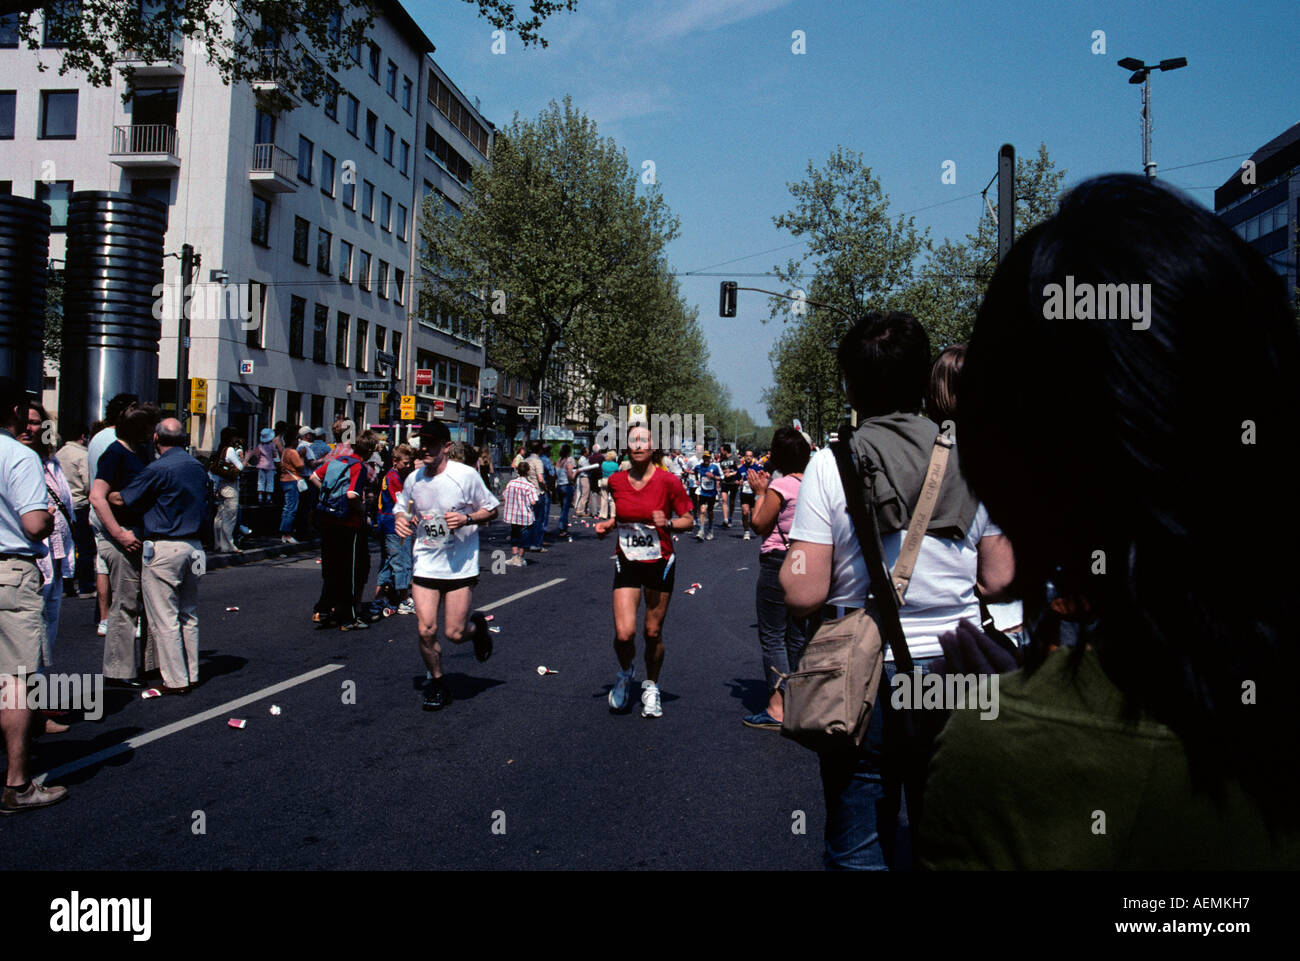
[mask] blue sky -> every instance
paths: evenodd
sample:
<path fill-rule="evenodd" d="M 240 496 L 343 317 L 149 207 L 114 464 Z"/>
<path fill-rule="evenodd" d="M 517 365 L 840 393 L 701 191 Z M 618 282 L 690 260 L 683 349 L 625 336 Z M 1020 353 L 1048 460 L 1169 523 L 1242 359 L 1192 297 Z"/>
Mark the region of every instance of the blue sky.
<path fill-rule="evenodd" d="M 936 242 L 974 230 L 1002 142 L 1028 156 L 1043 141 L 1070 183 L 1110 170 L 1140 171 L 1140 90 L 1115 63 L 1127 55 L 1150 62 L 1185 55 L 1189 67 L 1153 77 L 1154 153 L 1161 177 L 1210 207 L 1217 187 L 1259 146 L 1299 120 L 1296 57 L 1300 28 L 1294 0 L 1097 2 L 786 0 L 579 0 L 577 12 L 554 17 L 544 28 L 550 48 L 527 50 L 511 35 L 503 55 L 492 54 L 492 27 L 464 0 L 413 0 L 406 5 L 437 46 L 436 60 L 499 128 L 567 95 L 625 149 L 634 168 L 652 159 L 666 199 L 681 221 L 681 234 L 668 251 L 676 271 L 766 272 L 801 248 L 761 253 L 794 242 L 771 218 L 789 208 L 788 182 L 802 179 L 810 159 L 820 166 L 838 144 L 862 152 L 898 214 L 911 212 Z M 769 350 L 782 325 L 767 318 L 766 297 L 742 292 L 737 319 L 717 318 L 718 277 L 681 277 L 684 294 L 698 307 L 713 371 L 760 424 L 768 420 L 758 395 L 770 378 Z M 940 182 L 946 160 L 956 163 L 956 184 Z M 792 53 L 793 31 L 804 31 L 806 54 Z M 1095 30 L 1105 31 L 1105 54 L 1092 54 Z M 774 278 L 741 278 L 742 285 L 771 286 Z"/>

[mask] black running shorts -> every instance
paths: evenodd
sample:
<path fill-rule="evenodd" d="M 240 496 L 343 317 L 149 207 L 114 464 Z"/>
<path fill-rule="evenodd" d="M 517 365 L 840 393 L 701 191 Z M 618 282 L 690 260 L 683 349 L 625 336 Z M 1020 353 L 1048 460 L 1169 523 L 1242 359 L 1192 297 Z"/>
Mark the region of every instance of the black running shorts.
<path fill-rule="evenodd" d="M 630 561 L 616 554 L 615 563 L 616 569 L 613 588 L 643 588 L 656 591 L 672 591 L 675 580 L 675 555 L 655 561 Z"/>
<path fill-rule="evenodd" d="M 448 593 L 463 588 L 476 586 L 478 582 L 478 576 L 456 579 L 445 579 L 414 576 L 412 579 L 412 583 L 421 587 L 443 593 Z"/>

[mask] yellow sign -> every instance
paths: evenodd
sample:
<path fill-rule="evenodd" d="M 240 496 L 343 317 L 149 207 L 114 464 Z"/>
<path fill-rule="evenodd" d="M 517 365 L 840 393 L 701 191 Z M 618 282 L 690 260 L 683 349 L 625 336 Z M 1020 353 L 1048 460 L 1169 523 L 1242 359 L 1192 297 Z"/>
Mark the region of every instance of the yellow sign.
<path fill-rule="evenodd" d="M 400 418 L 403 420 L 414 420 L 416 416 L 415 408 L 416 406 L 416 397 L 413 395 L 401 395 L 400 400 Z"/>
<path fill-rule="evenodd" d="M 207 415 L 207 379 L 191 379 L 191 396 L 189 406 L 192 413 L 196 415 Z"/>
<path fill-rule="evenodd" d="M 647 405 L 641 404 L 630 404 L 628 407 L 628 413 L 627 422 L 629 426 L 638 423 L 648 425 Z"/>

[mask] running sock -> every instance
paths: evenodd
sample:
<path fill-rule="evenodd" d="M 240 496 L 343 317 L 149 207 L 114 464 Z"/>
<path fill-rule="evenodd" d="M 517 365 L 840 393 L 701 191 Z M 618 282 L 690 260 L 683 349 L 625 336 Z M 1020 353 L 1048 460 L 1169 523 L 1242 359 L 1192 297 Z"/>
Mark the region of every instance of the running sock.
<path fill-rule="evenodd" d="M 32 782 L 28 780 L 19 785 L 10 785 L 6 784 L 6 789 L 12 790 L 18 793 L 24 793 L 30 789 Z"/>

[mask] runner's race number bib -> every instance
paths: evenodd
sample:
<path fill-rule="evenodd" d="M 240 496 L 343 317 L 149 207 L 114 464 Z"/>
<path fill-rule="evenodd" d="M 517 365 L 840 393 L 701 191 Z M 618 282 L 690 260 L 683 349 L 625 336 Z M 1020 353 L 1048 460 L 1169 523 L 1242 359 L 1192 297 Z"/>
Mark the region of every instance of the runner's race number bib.
<path fill-rule="evenodd" d="M 662 557 L 659 533 L 653 526 L 636 523 L 619 523 L 618 528 L 619 545 L 623 554 L 629 561 L 655 561 Z"/>
<path fill-rule="evenodd" d="M 434 511 L 427 514 L 422 514 L 418 524 L 418 537 L 421 545 L 427 547 L 438 547 L 444 545 L 453 539 L 453 532 L 448 528 L 445 516 L 440 512 Z"/>

